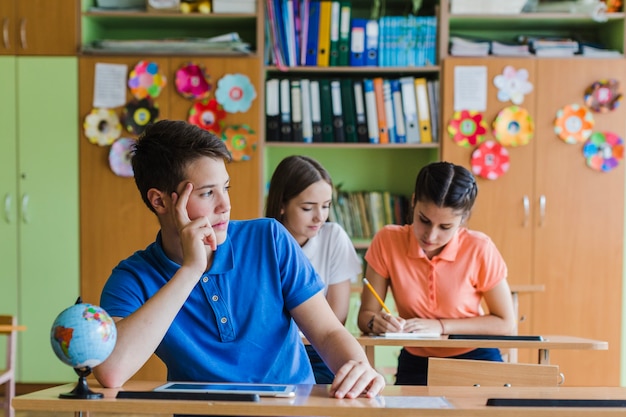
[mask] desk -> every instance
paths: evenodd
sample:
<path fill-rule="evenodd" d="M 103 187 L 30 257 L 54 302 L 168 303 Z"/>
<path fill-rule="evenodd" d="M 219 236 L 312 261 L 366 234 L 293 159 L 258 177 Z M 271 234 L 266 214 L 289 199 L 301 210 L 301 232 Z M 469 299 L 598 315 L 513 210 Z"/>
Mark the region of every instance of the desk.
<path fill-rule="evenodd" d="M 247 416 L 316 416 L 357 417 L 413 417 L 417 415 L 427 415 L 431 417 L 568 417 L 625 416 L 625 408 L 499 407 L 489 407 L 485 405 L 487 398 L 498 398 L 603 399 L 626 399 L 626 388 L 620 387 L 438 387 L 412 386 L 387 386 L 381 397 L 373 399 L 361 398 L 350 400 L 339 400 L 328 397 L 326 385 L 300 386 L 294 399 L 262 398 L 260 402 L 222 402 L 114 399 L 118 389 L 102 389 L 91 383 L 91 390 L 103 392 L 105 397 L 97 400 L 59 399 L 58 394 L 73 390 L 74 383 L 15 397 L 12 403 L 16 411 L 43 412 L 49 414 L 55 412 L 72 412 L 77 415 L 93 413 L 146 414 L 193 414 Z M 454 408 L 442 409 L 431 408 L 425 409 L 408 408 L 400 405 L 389 405 L 395 399 L 412 396 L 444 396 Z M 164 382 L 131 381 L 123 387 L 127 390 L 149 390 Z M 410 398 L 403 398 L 407 403 Z"/>
<path fill-rule="evenodd" d="M 538 364 L 549 364 L 549 349 L 597 350 L 608 350 L 608 342 L 570 336 L 554 335 L 544 335 L 544 341 L 506 340 L 481 340 L 459 339 L 448 339 L 446 334 L 438 338 L 420 339 L 389 339 L 384 337 L 374 336 L 360 336 L 356 337 L 358 341 L 364 348 L 371 365 L 375 367 L 374 350 L 376 346 L 404 346 L 450 348 L 489 348 L 512 349 L 538 349 Z"/>

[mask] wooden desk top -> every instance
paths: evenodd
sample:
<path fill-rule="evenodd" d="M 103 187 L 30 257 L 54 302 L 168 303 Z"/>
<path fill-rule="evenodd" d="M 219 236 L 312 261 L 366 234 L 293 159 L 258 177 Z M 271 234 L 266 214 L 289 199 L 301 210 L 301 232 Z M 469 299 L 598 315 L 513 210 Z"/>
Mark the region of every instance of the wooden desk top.
<path fill-rule="evenodd" d="M 364 335 L 355 337 L 362 346 L 403 346 L 426 347 L 474 348 L 500 348 L 504 349 L 511 348 L 545 349 L 599 350 L 608 350 L 608 342 L 571 336 L 555 335 L 544 335 L 544 341 L 512 340 L 482 340 L 460 339 L 449 339 L 444 335 L 438 338 L 418 339 L 394 339 L 377 336 L 369 336 Z"/>
<path fill-rule="evenodd" d="M 93 381 L 89 388 L 104 393 L 105 398 L 93 400 L 59 399 L 58 395 L 72 390 L 76 384 L 64 385 L 16 397 L 12 403 L 16 411 L 66 412 L 81 412 L 133 414 L 188 414 L 254 416 L 280 416 L 291 415 L 308 416 L 331 415 L 339 417 L 412 417 L 419 415 L 450 417 L 539 417 L 624 416 L 625 410 L 621 408 L 512 407 L 489 407 L 485 405 L 487 398 L 595 399 L 615 399 L 626 400 L 626 388 L 622 387 L 437 387 L 411 386 L 386 386 L 382 396 L 374 399 L 360 398 L 352 400 L 328 398 L 328 385 L 299 386 L 296 398 L 262 398 L 260 402 L 195 401 L 114 399 L 118 389 L 102 389 Z M 418 396 L 444 397 L 454 407 L 446 409 L 429 408 L 427 413 L 412 406 Z M 123 386 L 125 390 L 150 390 L 164 382 L 132 381 Z"/>
<path fill-rule="evenodd" d="M 22 325 L 15 326 L 7 325 L 0 325 L 0 333 L 9 333 L 13 331 L 22 331 L 26 330 L 26 326 Z"/>

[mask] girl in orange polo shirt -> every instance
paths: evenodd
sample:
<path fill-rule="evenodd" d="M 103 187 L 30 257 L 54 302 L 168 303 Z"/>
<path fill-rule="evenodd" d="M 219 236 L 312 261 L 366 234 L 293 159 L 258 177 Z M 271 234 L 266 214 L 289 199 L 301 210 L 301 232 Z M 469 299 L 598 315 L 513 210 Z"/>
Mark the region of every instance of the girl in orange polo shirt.
<path fill-rule="evenodd" d="M 515 328 L 515 315 L 507 277 L 507 267 L 500 253 L 487 235 L 464 227 L 475 201 L 477 190 L 475 178 L 466 168 L 446 162 L 436 162 L 423 167 L 417 177 L 412 202 L 412 225 L 387 225 L 376 234 L 365 256 L 367 262 L 366 277 L 377 293 L 384 299 L 390 287 L 400 316 L 395 317 L 385 312 L 370 291 L 363 289 L 358 319 L 359 328 L 365 333 L 404 332 L 438 332 L 442 334 L 512 334 Z M 396 378 L 396 385 L 426 385 L 428 356 L 503 361 L 498 349 L 434 348 L 404 347 L 400 353 Z M 489 310 L 487 314 L 480 308 L 483 297 Z"/>

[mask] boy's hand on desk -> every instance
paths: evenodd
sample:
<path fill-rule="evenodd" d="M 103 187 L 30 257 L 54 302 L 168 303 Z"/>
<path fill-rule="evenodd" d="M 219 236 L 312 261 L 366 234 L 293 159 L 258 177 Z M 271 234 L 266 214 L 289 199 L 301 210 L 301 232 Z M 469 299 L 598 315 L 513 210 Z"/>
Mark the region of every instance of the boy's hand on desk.
<path fill-rule="evenodd" d="M 352 399 L 364 394 L 369 398 L 375 397 L 382 391 L 385 386 L 385 378 L 367 363 L 351 360 L 343 365 L 336 374 L 330 389 L 330 396 L 341 399 L 346 398 Z"/>

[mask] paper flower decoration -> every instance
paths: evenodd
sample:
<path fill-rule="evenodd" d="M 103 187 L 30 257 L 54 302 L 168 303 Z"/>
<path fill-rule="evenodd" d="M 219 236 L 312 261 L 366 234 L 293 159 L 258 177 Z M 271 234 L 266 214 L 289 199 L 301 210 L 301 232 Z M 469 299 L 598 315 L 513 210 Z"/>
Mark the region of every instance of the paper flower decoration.
<path fill-rule="evenodd" d="M 134 173 L 132 168 L 131 161 L 132 148 L 135 142 L 133 138 L 122 137 L 114 142 L 111 147 L 108 158 L 111 170 L 117 175 L 123 177 L 133 177 Z"/>
<path fill-rule="evenodd" d="M 203 100 L 209 97 L 212 87 L 209 81 L 210 77 L 205 72 L 203 68 L 199 65 L 190 63 L 185 65 L 177 70 L 175 82 L 176 88 L 179 94 L 188 99 L 195 100 Z"/>
<path fill-rule="evenodd" d="M 140 135 L 144 131 L 148 124 L 155 122 L 159 115 L 159 110 L 157 105 L 149 98 L 145 98 L 140 100 L 135 99 L 126 104 L 122 111 L 122 115 L 121 119 L 124 126 L 129 133 Z"/>
<path fill-rule="evenodd" d="M 156 98 L 161 92 L 166 83 L 166 78 L 163 74 L 159 73 L 159 67 L 155 62 L 145 61 L 140 61 L 129 74 L 128 87 L 135 98 L 142 99 L 147 97 Z"/>
<path fill-rule="evenodd" d="M 219 80 L 215 96 L 218 102 L 223 106 L 224 110 L 231 113 L 240 112 L 246 112 L 250 107 L 253 101 L 256 97 L 256 92 L 248 77 L 242 74 L 228 74 Z"/>
<path fill-rule="evenodd" d="M 112 109 L 98 108 L 94 108 L 86 117 L 83 124 L 84 132 L 91 144 L 96 144 L 100 146 L 107 146 L 112 144 L 121 134 L 122 128 L 118 115 Z"/>
<path fill-rule="evenodd" d="M 498 142 L 491 140 L 487 140 L 476 148 L 472 153 L 471 158 L 471 169 L 474 174 L 486 179 L 495 180 L 508 171 L 509 167 L 509 155 L 507 150 Z"/>
<path fill-rule="evenodd" d="M 224 123 L 223 120 L 226 115 L 226 113 L 216 99 L 211 99 L 194 103 L 189 112 L 188 121 L 193 124 L 213 133 L 220 134 Z"/>
<path fill-rule="evenodd" d="M 502 109 L 498 114 L 493 123 L 493 133 L 497 140 L 504 146 L 519 146 L 528 144 L 534 134 L 534 123 L 532 118 L 528 111 L 524 108 L 514 105 Z"/>
<path fill-rule="evenodd" d="M 604 79 L 595 82 L 585 90 L 584 102 L 594 112 L 606 113 L 615 109 L 619 106 L 622 98 L 622 94 L 620 90 L 620 85 L 619 81 L 612 79 L 608 80 Z"/>
<path fill-rule="evenodd" d="M 476 145 L 484 141 L 487 130 L 487 125 L 482 116 L 482 113 L 474 111 L 462 110 L 454 113 L 453 118 L 448 125 L 448 132 L 450 136 L 459 146 L 468 147 Z"/>
<path fill-rule="evenodd" d="M 586 164 L 591 168 L 599 171 L 606 172 L 610 171 L 616 167 L 623 158 L 624 154 L 624 143 L 623 139 L 614 133 L 610 132 L 594 132 L 586 142 L 583 147 L 583 154 L 586 159 Z"/>
<path fill-rule="evenodd" d="M 222 139 L 225 143 L 232 157 L 233 161 L 243 161 L 250 160 L 252 154 L 256 149 L 257 136 L 253 130 L 248 125 L 236 125 L 232 126 L 229 126 L 223 130 Z"/>
<path fill-rule="evenodd" d="M 497 99 L 503 102 L 511 100 L 515 104 L 519 105 L 523 103 L 525 95 L 529 93 L 533 90 L 533 85 L 528 80 L 528 71 L 525 69 L 516 70 L 513 66 L 506 66 L 501 74 L 494 77 L 494 85 L 498 90 Z"/>
<path fill-rule="evenodd" d="M 582 143 L 590 137 L 594 124 L 594 120 L 590 111 L 583 107 L 576 104 L 568 105 L 557 111 L 554 129 L 559 138 L 569 144 L 573 144 Z"/>

